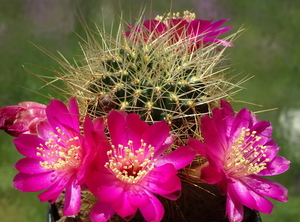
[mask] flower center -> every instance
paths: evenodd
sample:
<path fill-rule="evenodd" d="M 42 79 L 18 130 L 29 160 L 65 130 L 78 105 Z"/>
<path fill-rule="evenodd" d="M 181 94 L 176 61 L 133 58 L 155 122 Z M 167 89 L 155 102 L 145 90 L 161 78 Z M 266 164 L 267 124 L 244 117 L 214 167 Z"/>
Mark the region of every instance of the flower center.
<path fill-rule="evenodd" d="M 58 126 L 56 129 L 57 133 L 50 133 L 51 136 L 45 144 L 40 144 L 40 147 L 36 147 L 38 151 L 36 155 L 44 159 L 44 161 L 40 161 L 40 165 L 46 169 L 53 170 L 67 171 L 71 171 L 80 167 L 82 161 L 82 157 L 80 141 L 78 136 L 71 137 L 63 132 Z"/>
<path fill-rule="evenodd" d="M 154 147 L 146 144 L 142 139 L 141 144 L 139 149 L 134 149 L 133 145 L 133 141 L 129 140 L 126 147 L 119 144 L 117 148 L 112 144 L 112 150 L 108 151 L 107 153 L 109 160 L 104 166 L 109 169 L 116 177 L 126 183 L 134 184 L 143 179 L 147 174 L 150 171 L 154 168 L 154 163 L 157 159 L 153 159 L 154 155 Z"/>
<path fill-rule="evenodd" d="M 241 130 L 239 137 L 235 140 L 230 149 L 228 149 L 225 160 L 224 168 L 227 173 L 232 176 L 239 177 L 258 173 L 264 169 L 266 169 L 266 165 L 270 160 L 267 158 L 265 153 L 269 150 L 264 146 L 258 143 L 262 137 L 257 136 L 255 131 L 250 132 L 250 129 L 245 129 L 244 126 Z"/>

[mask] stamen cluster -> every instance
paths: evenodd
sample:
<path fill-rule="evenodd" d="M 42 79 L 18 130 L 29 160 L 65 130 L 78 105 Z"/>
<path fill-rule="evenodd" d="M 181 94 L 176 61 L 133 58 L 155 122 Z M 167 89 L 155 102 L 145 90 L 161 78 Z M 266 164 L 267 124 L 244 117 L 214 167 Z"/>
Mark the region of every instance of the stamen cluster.
<path fill-rule="evenodd" d="M 266 146 L 259 144 L 261 137 L 256 135 L 258 133 L 255 131 L 250 132 L 250 129 L 245 129 L 245 127 L 242 127 L 239 137 L 235 140 L 231 147 L 228 151 L 225 157 L 224 170 L 230 175 L 234 177 L 247 176 L 247 175 L 256 174 L 267 168 L 267 163 L 271 160 L 265 157 L 267 157 L 266 153 L 268 150 Z M 263 160 L 260 159 L 263 158 Z"/>
<path fill-rule="evenodd" d="M 141 145 L 139 149 L 135 150 L 133 147 L 133 141 L 129 140 L 128 142 L 128 146 L 124 146 L 119 144 L 117 148 L 112 144 L 112 150 L 106 151 L 110 161 L 105 164 L 105 167 L 110 169 L 114 173 L 116 177 L 124 182 L 132 184 L 136 184 L 141 180 L 154 168 L 155 162 L 154 156 L 154 152 L 155 148 L 151 145 L 147 145 L 142 139 L 141 141 Z"/>
<path fill-rule="evenodd" d="M 52 170 L 69 171 L 76 170 L 81 166 L 82 162 L 82 154 L 80 141 L 78 135 L 70 138 L 58 127 L 56 127 L 57 134 L 53 133 L 50 133 L 50 137 L 44 146 L 43 144 L 40 144 L 40 147 L 36 147 L 39 152 L 36 153 L 37 157 L 41 157 L 45 161 L 40 161 L 40 165 L 46 169 Z"/>

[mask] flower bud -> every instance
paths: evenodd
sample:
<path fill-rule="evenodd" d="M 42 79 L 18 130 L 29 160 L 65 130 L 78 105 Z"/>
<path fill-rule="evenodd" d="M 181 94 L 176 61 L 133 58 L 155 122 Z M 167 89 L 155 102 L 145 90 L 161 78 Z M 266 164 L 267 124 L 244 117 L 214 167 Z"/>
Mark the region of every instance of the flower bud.
<path fill-rule="evenodd" d="M 0 109 L 0 129 L 4 131 L 12 136 L 17 137 L 22 133 L 33 134 L 37 134 L 36 128 L 37 124 L 42 120 L 46 118 L 45 109 L 46 109 L 46 105 L 34 102 L 22 102 L 17 105 L 9 106 L 5 106 Z"/>

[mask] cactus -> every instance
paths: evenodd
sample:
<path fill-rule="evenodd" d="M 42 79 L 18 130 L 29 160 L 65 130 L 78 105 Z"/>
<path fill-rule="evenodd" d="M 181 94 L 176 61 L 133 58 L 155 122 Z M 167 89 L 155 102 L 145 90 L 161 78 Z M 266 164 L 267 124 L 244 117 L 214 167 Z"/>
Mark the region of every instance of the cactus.
<path fill-rule="evenodd" d="M 193 44 L 186 41 L 186 36 L 182 35 L 182 41 L 170 43 L 169 41 L 174 32 L 172 30 L 161 36 L 157 36 L 150 41 L 134 41 L 124 36 L 123 26 L 121 23 L 116 40 L 107 35 L 98 27 L 98 36 L 86 26 L 88 38 L 85 44 L 81 46 L 84 58 L 80 65 L 77 61 L 74 65 L 64 60 L 59 60 L 64 72 L 56 72 L 57 78 L 68 84 L 70 94 L 79 100 L 82 114 L 88 113 L 91 117 L 105 117 L 110 110 L 114 109 L 137 113 L 145 120 L 151 123 L 165 119 L 179 139 L 181 144 L 186 140 L 187 136 L 192 135 L 199 138 L 201 133 L 195 130 L 200 128 L 196 126 L 198 117 L 210 112 L 211 108 L 218 106 L 217 101 L 221 98 L 228 97 L 228 91 L 236 85 L 228 82 L 225 78 L 227 67 L 221 65 L 224 60 L 223 53 L 226 47 L 221 50 L 216 50 L 219 44 L 211 44 L 192 50 Z M 231 40 L 236 34 L 226 38 Z"/>

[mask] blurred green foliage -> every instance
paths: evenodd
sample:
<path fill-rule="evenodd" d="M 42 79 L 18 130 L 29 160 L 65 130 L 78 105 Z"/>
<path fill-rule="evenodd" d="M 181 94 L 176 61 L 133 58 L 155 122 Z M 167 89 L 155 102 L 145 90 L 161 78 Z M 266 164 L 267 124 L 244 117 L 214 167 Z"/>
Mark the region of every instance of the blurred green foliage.
<path fill-rule="evenodd" d="M 216 19 L 231 18 L 226 26 L 233 26 L 235 31 L 242 26 L 247 29 L 235 42 L 235 47 L 227 50 L 232 77 L 237 74 L 236 81 L 247 75 L 254 77 L 242 85 L 246 88 L 233 97 L 237 100 L 249 102 L 236 104 L 237 109 L 245 106 L 254 111 L 276 108 L 276 110 L 259 113 L 261 119 L 272 121 L 274 128 L 274 138 L 282 148 L 279 153 L 292 161 L 291 169 L 286 173 L 272 178 L 290 189 L 290 201 L 286 203 L 276 202 L 274 212 L 270 215 L 262 215 L 263 222 L 300 221 L 300 212 L 298 208 L 300 204 L 300 160 L 300 127 L 300 118 L 298 114 L 300 109 L 300 65 L 300 43 L 298 39 L 300 19 L 300 2 L 296 0 L 283 1 L 279 0 L 254 0 L 250 1 L 228 0 L 173 0 L 172 7 L 173 11 L 193 10 L 199 19 Z M 47 104 L 50 97 L 58 97 L 57 93 L 49 87 L 41 87 L 45 84 L 35 76 L 25 71 L 24 67 L 39 75 L 52 76 L 51 72 L 41 67 L 59 69 L 58 64 L 31 44 L 40 45 L 55 54 L 57 49 L 68 59 L 80 55 L 80 49 L 77 42 L 81 40 L 75 33 L 84 38 L 84 32 L 75 12 L 79 8 L 89 25 L 94 23 L 104 24 L 109 33 L 113 23 L 115 28 L 121 11 L 128 22 L 135 20 L 143 7 L 147 7 L 145 15 L 150 17 L 152 12 L 152 17 L 170 11 L 170 1 L 154 1 L 117 0 L 113 1 L 95 0 L 86 1 L 82 0 L 73 1 L 69 0 L 0 0 L 0 106 L 17 104 L 22 101 L 34 101 Z M 46 220 L 46 203 L 41 204 L 36 197 L 37 193 L 23 193 L 11 187 L 13 178 L 17 171 L 12 167 L 21 157 L 14 148 L 11 137 L 0 131 L 0 216 L 2 222 L 38 222 Z M 250 103 L 262 105 L 262 106 L 249 105 Z"/>

